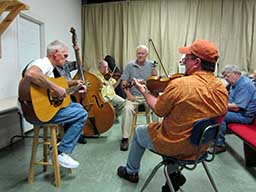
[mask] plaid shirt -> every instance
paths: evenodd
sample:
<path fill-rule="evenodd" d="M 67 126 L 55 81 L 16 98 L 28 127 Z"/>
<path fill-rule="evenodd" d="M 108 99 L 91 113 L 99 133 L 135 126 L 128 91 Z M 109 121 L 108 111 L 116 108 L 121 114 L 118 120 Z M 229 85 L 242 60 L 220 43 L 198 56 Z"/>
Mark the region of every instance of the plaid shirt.
<path fill-rule="evenodd" d="M 65 63 L 63 67 L 63 68 L 57 66 L 56 68 L 60 75 L 60 76 L 64 76 L 67 80 L 72 80 L 71 74 L 70 72 L 77 69 L 76 64 L 76 62 L 74 61 L 69 61 Z"/>

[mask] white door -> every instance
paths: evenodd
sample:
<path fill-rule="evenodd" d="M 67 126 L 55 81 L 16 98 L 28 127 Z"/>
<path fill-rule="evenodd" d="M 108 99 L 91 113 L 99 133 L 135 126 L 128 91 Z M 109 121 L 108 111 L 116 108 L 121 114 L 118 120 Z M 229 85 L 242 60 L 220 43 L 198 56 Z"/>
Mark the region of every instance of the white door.
<path fill-rule="evenodd" d="M 22 14 L 19 16 L 18 23 L 18 38 L 19 56 L 20 74 L 22 74 L 22 72 L 26 65 L 33 60 L 39 58 L 43 57 L 44 47 L 44 24 L 41 22 L 31 17 Z M 24 120 L 23 122 L 24 128 L 24 132 L 31 130 L 33 128 L 31 124 Z"/>

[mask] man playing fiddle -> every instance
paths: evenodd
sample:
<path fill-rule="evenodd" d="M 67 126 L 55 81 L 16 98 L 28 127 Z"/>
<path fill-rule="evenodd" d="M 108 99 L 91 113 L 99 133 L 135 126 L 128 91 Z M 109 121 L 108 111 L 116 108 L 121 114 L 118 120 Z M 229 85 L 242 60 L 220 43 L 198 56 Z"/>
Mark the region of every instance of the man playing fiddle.
<path fill-rule="evenodd" d="M 101 95 L 103 96 L 106 102 L 111 102 L 113 106 L 116 110 L 118 116 L 125 106 L 125 99 L 119 96 L 115 93 L 115 88 L 120 82 L 121 81 L 117 81 L 113 78 L 111 73 L 109 72 L 108 65 L 107 61 L 103 60 L 101 60 L 98 65 L 98 72 L 97 70 L 94 74 L 99 78 L 102 83 Z"/>
<path fill-rule="evenodd" d="M 122 74 L 115 61 L 114 57 L 110 56 L 111 55 L 106 55 L 104 59 L 108 63 L 109 71 L 111 72 L 111 76 L 116 80 L 118 81 L 120 79 L 121 75 Z M 119 83 L 115 88 L 115 90 L 116 94 L 125 99 L 126 97 L 125 93 L 122 87 L 121 83 Z"/>
<path fill-rule="evenodd" d="M 117 171 L 118 176 L 132 182 L 137 183 L 139 179 L 140 162 L 144 153 L 145 149 L 150 149 L 162 154 L 183 159 L 195 159 L 196 147 L 189 142 L 189 138 L 192 130 L 192 124 L 196 121 L 205 118 L 224 116 L 227 111 L 228 93 L 222 82 L 215 77 L 213 73 L 215 69 L 216 62 L 218 58 L 218 51 L 214 44 L 205 40 L 196 40 L 191 46 L 179 48 L 179 52 L 186 55 L 183 61 L 186 71 L 186 76 L 174 79 L 170 81 L 162 94 L 156 98 L 141 84 L 135 79 L 135 86 L 139 92 L 143 95 L 151 109 L 160 117 L 164 117 L 162 122 L 154 122 L 147 125 L 143 125 L 139 126 L 135 129 L 135 133 L 126 166 L 120 166 Z M 171 173 L 170 177 L 174 187 L 176 192 L 181 185 L 185 184 L 186 178 L 180 173 Z M 170 191 L 166 183 L 162 188 L 163 192 Z"/>
<path fill-rule="evenodd" d="M 147 60 L 148 52 L 148 47 L 144 45 L 139 45 L 136 49 L 136 60 L 131 61 L 127 64 L 121 77 L 123 87 L 126 87 L 128 81 L 133 79 L 134 78 L 138 79 L 141 81 L 146 81 L 149 76 L 157 75 L 157 72 L 154 64 L 153 61 Z M 133 116 L 135 112 L 135 108 L 140 104 L 144 104 L 145 100 L 141 93 L 134 87 L 132 87 L 128 89 L 124 89 L 126 95 L 127 101 L 127 106 L 125 110 L 124 111 L 122 121 L 124 125 L 122 131 L 122 138 L 120 146 L 120 150 L 126 151 L 128 148 L 129 143 L 128 139 L 130 135 L 132 124 Z"/>

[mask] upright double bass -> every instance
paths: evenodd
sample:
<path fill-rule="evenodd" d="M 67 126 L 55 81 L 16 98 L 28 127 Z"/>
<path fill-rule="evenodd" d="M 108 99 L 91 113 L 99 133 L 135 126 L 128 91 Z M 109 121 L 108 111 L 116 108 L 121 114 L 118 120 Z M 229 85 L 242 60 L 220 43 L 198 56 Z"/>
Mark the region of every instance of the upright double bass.
<path fill-rule="evenodd" d="M 109 102 L 105 102 L 103 97 L 101 93 L 102 84 L 99 78 L 93 74 L 84 70 L 83 69 L 80 58 L 79 51 L 77 44 L 77 38 L 76 33 L 74 28 L 71 28 L 70 32 L 72 33 L 72 41 L 75 53 L 78 71 L 74 78 L 75 79 L 80 79 L 86 82 L 87 86 L 87 92 L 82 94 L 78 93 L 74 95 L 77 102 L 81 103 L 88 112 L 88 118 L 84 126 L 83 131 L 85 136 L 99 136 L 100 134 L 105 132 L 111 128 L 115 119 L 115 114 L 114 109 Z"/>

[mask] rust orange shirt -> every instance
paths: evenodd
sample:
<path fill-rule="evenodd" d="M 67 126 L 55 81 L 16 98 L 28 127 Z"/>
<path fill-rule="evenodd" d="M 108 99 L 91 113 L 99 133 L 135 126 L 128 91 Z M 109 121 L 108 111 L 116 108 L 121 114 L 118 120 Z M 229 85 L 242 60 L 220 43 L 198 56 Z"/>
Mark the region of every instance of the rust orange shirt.
<path fill-rule="evenodd" d="M 161 96 L 158 97 L 155 107 L 155 113 L 159 116 L 164 118 L 161 123 L 150 123 L 148 129 L 154 145 L 157 152 L 179 158 L 188 159 L 193 159 L 196 149 L 188 140 L 190 136 L 192 128 L 192 124 L 196 121 L 204 118 L 221 116 L 225 115 L 227 111 L 228 95 L 227 91 L 222 82 L 215 77 L 212 72 L 198 71 L 191 75 L 171 80 Z"/>

